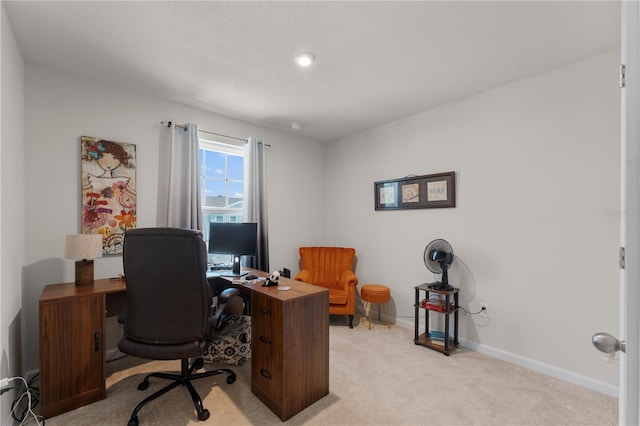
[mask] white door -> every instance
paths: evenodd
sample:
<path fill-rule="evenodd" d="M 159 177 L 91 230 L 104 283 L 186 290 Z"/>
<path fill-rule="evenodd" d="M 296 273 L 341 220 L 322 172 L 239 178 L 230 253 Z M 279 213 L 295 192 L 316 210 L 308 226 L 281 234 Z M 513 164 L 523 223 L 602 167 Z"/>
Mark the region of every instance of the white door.
<path fill-rule="evenodd" d="M 620 245 L 624 249 L 620 277 L 620 332 L 623 345 L 613 336 L 604 333 L 594 334 L 594 344 L 601 350 L 610 353 L 620 350 L 619 389 L 619 425 L 640 425 L 640 236 L 640 1 L 622 1 L 621 65 L 625 68 L 621 74 L 621 140 L 621 220 Z"/>
<path fill-rule="evenodd" d="M 620 338 L 626 341 L 626 351 L 620 354 L 619 421 L 620 425 L 636 425 L 640 424 L 640 303 L 640 141 L 640 3 L 636 1 L 622 1 L 622 26 L 621 61 L 625 68 L 625 87 L 621 88 L 621 130 L 622 142 L 621 165 L 621 246 L 625 251 L 625 267 L 621 269 L 620 290 Z"/>

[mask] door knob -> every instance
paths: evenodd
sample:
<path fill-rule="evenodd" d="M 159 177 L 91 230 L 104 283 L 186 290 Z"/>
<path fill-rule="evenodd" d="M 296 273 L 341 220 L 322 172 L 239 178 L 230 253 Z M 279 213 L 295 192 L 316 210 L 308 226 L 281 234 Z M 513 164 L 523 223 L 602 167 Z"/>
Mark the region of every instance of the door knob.
<path fill-rule="evenodd" d="M 620 341 L 609 333 L 601 332 L 595 334 L 592 338 L 592 343 L 598 350 L 607 354 L 613 354 L 617 352 L 617 351 L 626 352 L 626 341 Z"/>

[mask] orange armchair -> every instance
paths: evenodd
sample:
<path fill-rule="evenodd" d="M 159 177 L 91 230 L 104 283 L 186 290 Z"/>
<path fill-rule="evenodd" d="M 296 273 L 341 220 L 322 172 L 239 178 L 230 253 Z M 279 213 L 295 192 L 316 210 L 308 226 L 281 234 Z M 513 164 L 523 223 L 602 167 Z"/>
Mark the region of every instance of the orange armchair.
<path fill-rule="evenodd" d="M 353 320 L 356 309 L 356 287 L 359 281 L 353 270 L 355 255 L 355 249 L 351 248 L 331 247 L 300 247 L 299 251 L 301 262 L 300 271 L 294 279 L 329 289 L 329 314 L 349 315 L 349 327 L 353 329 Z"/>

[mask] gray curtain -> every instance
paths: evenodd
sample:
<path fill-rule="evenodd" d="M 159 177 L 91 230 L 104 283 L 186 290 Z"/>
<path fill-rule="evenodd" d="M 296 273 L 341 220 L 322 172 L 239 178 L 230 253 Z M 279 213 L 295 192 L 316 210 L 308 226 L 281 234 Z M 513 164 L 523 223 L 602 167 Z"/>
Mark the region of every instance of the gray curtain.
<path fill-rule="evenodd" d="M 264 143 L 260 140 L 254 137 L 250 137 L 245 145 L 244 161 L 243 216 L 243 221 L 250 223 L 257 223 L 258 234 L 257 243 L 257 254 L 255 259 L 250 258 L 246 258 L 245 265 L 262 271 L 269 272 L 268 234 L 267 199 L 266 188 L 266 152 Z"/>
<path fill-rule="evenodd" d="M 199 142 L 197 124 L 188 123 L 183 127 L 172 126 L 171 131 L 168 198 L 167 207 L 167 226 L 172 227 L 202 230 L 201 221 L 201 210 L 199 164 Z"/>

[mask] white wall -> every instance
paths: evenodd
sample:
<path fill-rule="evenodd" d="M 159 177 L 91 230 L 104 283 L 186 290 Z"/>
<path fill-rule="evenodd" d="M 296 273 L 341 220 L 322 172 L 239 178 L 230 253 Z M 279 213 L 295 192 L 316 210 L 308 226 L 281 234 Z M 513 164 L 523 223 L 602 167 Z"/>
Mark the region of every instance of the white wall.
<path fill-rule="evenodd" d="M 360 283 L 381 283 L 390 286 L 398 322 L 413 328 L 414 285 L 435 280 L 423 264 L 423 250 L 432 239 L 443 238 L 451 243 L 458 258 L 450 272 L 450 282 L 461 289 L 462 306 L 469 311 L 479 311 L 479 302 L 489 303 L 489 321 L 461 314 L 460 333 L 466 344 L 508 359 L 562 376 L 568 374 L 570 380 L 616 393 L 617 364 L 605 364 L 590 343 L 593 333 L 604 330 L 617 334 L 618 326 L 618 239 L 620 115 L 620 99 L 617 76 L 620 52 L 614 52 L 412 116 L 336 141 L 328 149 L 326 167 L 327 184 L 327 238 L 332 244 L 356 247 Z M 374 212 L 373 181 L 448 171 L 457 171 L 457 208 Z"/>
<path fill-rule="evenodd" d="M 169 132 L 159 121 L 173 119 L 178 123 L 195 122 L 203 130 L 240 137 L 257 136 L 272 146 L 267 153 L 270 248 L 270 269 L 286 268 L 297 269 L 298 258 L 297 249 L 301 242 L 323 238 L 324 220 L 322 213 L 323 200 L 316 195 L 324 193 L 323 145 L 305 139 L 298 135 L 282 133 L 185 106 L 99 84 L 64 73 L 26 63 L 26 91 L 27 191 L 29 195 L 27 213 L 27 286 L 29 295 L 25 307 L 29 321 L 25 331 L 26 371 L 37 368 L 37 300 L 45 284 L 74 281 L 73 261 L 63 259 L 64 234 L 80 232 L 79 170 L 80 166 L 80 136 L 85 135 L 136 144 L 137 165 L 138 227 L 155 226 L 157 218 L 158 179 L 165 171 L 159 169 L 159 148 Z M 95 277 L 100 278 L 116 276 L 123 269 L 121 256 L 95 259 Z"/>
<path fill-rule="evenodd" d="M 0 378 L 21 375 L 22 370 L 20 343 L 21 336 L 22 278 L 22 268 L 25 262 L 26 248 L 24 237 L 26 225 L 25 217 L 26 203 L 24 125 L 24 62 L 18 48 L 9 22 L 6 15 L 4 4 L 1 4 L 1 102 L 0 125 L 1 129 L 0 144 L 0 231 L 1 238 L 0 251 Z M 10 394 L 2 398 L 1 420 L 7 418 L 11 405 Z"/>

